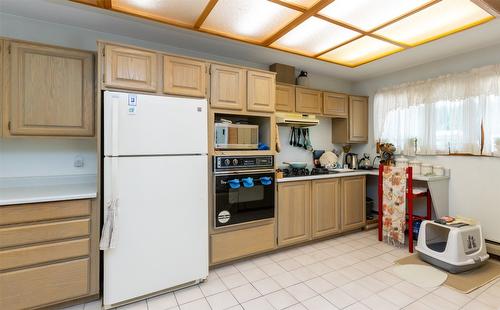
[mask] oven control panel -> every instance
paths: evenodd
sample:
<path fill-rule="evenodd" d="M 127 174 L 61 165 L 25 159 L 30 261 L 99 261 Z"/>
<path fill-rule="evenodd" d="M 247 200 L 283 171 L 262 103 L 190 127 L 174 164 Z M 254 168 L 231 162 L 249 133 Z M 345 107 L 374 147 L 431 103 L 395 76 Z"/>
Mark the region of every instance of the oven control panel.
<path fill-rule="evenodd" d="M 274 167 L 274 163 L 273 156 L 266 156 L 214 156 L 214 171 L 220 171 L 246 169 L 271 169 Z"/>

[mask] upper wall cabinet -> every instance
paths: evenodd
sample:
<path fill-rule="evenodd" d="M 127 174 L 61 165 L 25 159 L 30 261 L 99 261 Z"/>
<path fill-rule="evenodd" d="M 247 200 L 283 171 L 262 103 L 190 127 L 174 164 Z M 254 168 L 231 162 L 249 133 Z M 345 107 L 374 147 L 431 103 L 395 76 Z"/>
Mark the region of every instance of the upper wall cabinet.
<path fill-rule="evenodd" d="M 323 114 L 326 116 L 344 118 L 348 118 L 348 105 L 349 99 L 348 95 L 344 94 L 327 92 L 323 92 Z"/>
<path fill-rule="evenodd" d="M 46 46 L 14 41 L 6 41 L 9 53 L 6 78 L 7 99 L 5 103 L 8 117 L 8 135 L 55 136 L 94 136 L 94 65 L 92 53 L 63 48 Z"/>
<path fill-rule="evenodd" d="M 368 97 L 350 96 L 349 99 L 349 139 L 354 142 L 368 142 Z"/>
<path fill-rule="evenodd" d="M 310 89 L 298 87 L 296 87 L 296 104 L 295 108 L 296 112 L 308 114 L 322 114 L 322 92 L 317 90 Z"/>
<path fill-rule="evenodd" d="M 296 101 L 295 94 L 295 87 L 290 85 L 276 84 L 276 93 L 275 110 L 283 112 L 295 112 L 295 105 Z"/>
<path fill-rule="evenodd" d="M 107 87 L 153 92 L 157 91 L 157 54 L 153 52 L 125 47 L 106 44 L 104 54 L 105 59 L 104 78 L 104 83 Z"/>
<path fill-rule="evenodd" d="M 275 80 L 275 75 L 272 73 L 267 73 L 259 71 L 255 71 L 249 70 L 247 73 L 247 111 L 266 112 L 274 112 L 275 106 L 275 93 L 276 89 Z"/>
<path fill-rule="evenodd" d="M 246 78 L 244 69 L 233 67 L 213 64 L 211 67 L 211 107 L 216 108 L 234 110 L 243 110 L 246 97 Z"/>
<path fill-rule="evenodd" d="M 197 97 L 207 97 L 207 92 L 206 82 L 207 76 L 207 66 L 205 62 L 180 57 L 168 56 L 164 56 L 163 60 L 164 68 L 164 82 L 163 89 L 164 93 L 178 95 Z"/>
<path fill-rule="evenodd" d="M 349 96 L 349 106 L 348 117 L 347 119 L 337 118 L 332 119 L 332 143 L 368 143 L 368 98 L 359 96 Z"/>

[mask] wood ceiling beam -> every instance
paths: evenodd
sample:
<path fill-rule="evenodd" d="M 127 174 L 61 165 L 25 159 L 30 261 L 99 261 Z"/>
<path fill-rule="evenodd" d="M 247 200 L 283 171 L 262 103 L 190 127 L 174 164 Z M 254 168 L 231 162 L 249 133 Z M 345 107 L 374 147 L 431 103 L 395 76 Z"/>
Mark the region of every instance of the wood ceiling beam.
<path fill-rule="evenodd" d="M 418 7 L 387 22 L 375 28 L 370 31 L 371 33 L 375 32 L 380 29 L 397 22 L 405 18 L 421 11 L 440 2 L 442 0 L 433 0 L 435 1 L 430 1 L 430 2 Z"/>
<path fill-rule="evenodd" d="M 207 4 L 202 12 L 196 21 L 193 27 L 195 29 L 199 29 L 206 19 L 215 6 L 217 4 L 218 0 L 210 0 Z"/>
<path fill-rule="evenodd" d="M 302 12 L 305 12 L 306 10 L 307 9 L 302 7 L 291 3 L 280 0 L 269 0 L 267 1 L 272 2 L 288 8 L 291 9 Z"/>
<path fill-rule="evenodd" d="M 313 16 L 325 7 L 333 2 L 335 0 L 320 0 L 314 5 L 310 8 L 306 10 L 299 16 L 282 28 L 261 43 L 264 46 L 268 46 L 280 38 L 299 25 L 307 19 L 312 16 Z"/>

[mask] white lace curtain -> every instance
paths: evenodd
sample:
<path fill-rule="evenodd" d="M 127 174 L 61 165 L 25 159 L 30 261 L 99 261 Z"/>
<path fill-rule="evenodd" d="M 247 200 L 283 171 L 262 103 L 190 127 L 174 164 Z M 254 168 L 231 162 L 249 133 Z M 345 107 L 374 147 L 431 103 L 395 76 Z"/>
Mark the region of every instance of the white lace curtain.
<path fill-rule="evenodd" d="M 432 155 L 438 154 L 461 153 L 480 155 L 483 140 L 483 155 L 495 155 L 500 156 L 500 64 L 478 68 L 464 73 L 446 75 L 433 79 L 404 84 L 380 90 L 374 96 L 374 132 L 376 141 L 389 142 L 394 144 L 400 152 L 410 155 L 414 153 Z M 481 138 L 482 134 L 481 123 L 484 129 L 484 139 Z"/>

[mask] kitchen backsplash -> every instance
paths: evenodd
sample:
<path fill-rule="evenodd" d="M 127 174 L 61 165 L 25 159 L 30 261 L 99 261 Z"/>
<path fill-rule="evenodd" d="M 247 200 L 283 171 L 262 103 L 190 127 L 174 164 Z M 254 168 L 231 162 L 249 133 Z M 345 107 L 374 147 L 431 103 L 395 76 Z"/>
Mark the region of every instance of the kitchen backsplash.
<path fill-rule="evenodd" d="M 313 164 L 312 152 L 308 151 L 303 148 L 296 147 L 289 145 L 291 127 L 278 126 L 281 145 L 281 152 L 277 154 L 276 160 L 278 167 L 281 166 L 283 161 L 294 161 L 307 162 L 310 169 Z M 332 144 L 332 129 L 331 118 L 323 117 L 318 117 L 320 122 L 318 126 L 309 127 L 310 137 L 314 150 L 332 150 L 335 146 L 339 151 L 342 146 Z"/>
<path fill-rule="evenodd" d="M 96 141 L 93 139 L 47 138 L 17 138 L 13 139 L 0 139 L 0 178 L 15 177 L 73 175 L 96 174 L 97 170 Z M 80 167 L 75 167 L 75 160 L 84 165 Z"/>

